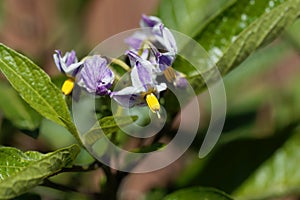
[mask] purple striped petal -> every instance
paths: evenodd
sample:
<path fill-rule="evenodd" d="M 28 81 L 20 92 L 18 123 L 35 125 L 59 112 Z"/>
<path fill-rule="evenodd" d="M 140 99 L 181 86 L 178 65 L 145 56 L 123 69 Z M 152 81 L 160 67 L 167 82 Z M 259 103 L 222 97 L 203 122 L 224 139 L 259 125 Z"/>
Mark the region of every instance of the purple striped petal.
<path fill-rule="evenodd" d="M 135 68 L 132 69 L 131 75 L 132 85 L 135 87 L 140 87 L 142 86 L 147 90 L 149 86 L 153 84 L 152 71 L 150 67 L 152 63 L 148 62 L 144 61 L 144 62 L 137 61 Z"/>
<path fill-rule="evenodd" d="M 176 41 L 173 35 L 170 30 L 166 28 L 159 18 L 153 16 L 149 16 L 143 15 L 140 24 L 142 28 L 147 28 L 139 32 L 135 33 L 132 37 L 128 38 L 127 42 L 135 51 L 140 53 L 141 49 L 142 48 L 142 53 L 140 56 L 144 59 L 150 61 L 155 68 L 154 71 L 160 74 L 166 69 L 173 64 L 176 57 L 177 51 L 178 51 Z M 148 39 L 148 44 L 146 48 L 142 46 L 142 43 Z M 132 66 L 136 65 L 136 63 L 131 63 Z"/>
<path fill-rule="evenodd" d="M 53 54 L 53 58 L 55 63 L 57 67 L 60 72 L 63 72 L 62 65 L 63 60 L 62 58 L 62 54 L 60 50 L 55 50 L 55 54 Z"/>
<path fill-rule="evenodd" d="M 151 62 L 148 61 L 144 59 L 139 56 L 134 52 L 129 50 L 128 55 L 131 62 L 134 67 L 132 68 L 131 75 L 131 79 L 133 87 L 138 88 L 142 88 L 142 86 L 145 90 L 146 91 L 148 90 L 149 86 L 153 85 L 154 73 L 154 68 Z"/>
<path fill-rule="evenodd" d="M 166 83 L 157 84 L 155 80 L 156 76 L 154 72 L 155 68 L 154 69 L 153 64 L 133 51 L 129 51 L 128 56 L 133 67 L 131 71 L 130 77 L 131 77 L 132 86 L 127 87 L 119 91 L 111 93 L 111 97 L 123 107 L 131 107 L 137 105 L 147 105 L 144 96 L 149 93 L 154 93 L 158 98 L 160 92 L 167 89 Z"/>
<path fill-rule="evenodd" d="M 171 66 L 175 59 L 175 58 L 172 54 L 168 53 L 160 53 L 160 54 L 157 58 L 159 59 L 157 59 L 159 64 L 161 65 L 165 65 L 167 67 Z"/>
<path fill-rule="evenodd" d="M 189 84 L 186 78 L 181 75 L 183 74 L 180 74 L 180 73 L 176 71 L 175 74 L 176 72 L 176 78 L 174 83 L 176 87 L 182 89 L 187 88 L 188 84 Z"/>
<path fill-rule="evenodd" d="M 127 87 L 121 90 L 116 92 L 112 92 L 110 95 L 117 103 L 124 107 L 129 108 L 130 108 L 136 105 L 141 105 L 146 103 L 141 94 L 143 92 L 141 91 L 136 88 L 132 86 L 129 87 Z"/>
<path fill-rule="evenodd" d="M 66 52 L 64 56 L 62 56 L 62 52 L 59 50 L 55 50 L 55 53 L 53 54 L 53 58 L 56 65 L 59 71 L 69 76 L 74 77 L 75 77 L 78 72 L 80 69 L 83 63 L 84 62 L 78 62 L 78 60 L 76 56 L 76 52 L 72 50 L 71 52 Z"/>
<path fill-rule="evenodd" d="M 125 43 L 129 45 L 132 48 L 136 50 L 140 49 L 142 44 L 145 39 L 147 39 L 147 37 L 145 33 L 141 32 L 135 32 L 133 35 L 125 39 Z"/>
<path fill-rule="evenodd" d="M 78 62 L 78 60 L 76 56 L 76 53 L 73 49 L 71 52 L 67 52 L 64 57 L 67 57 L 65 58 L 66 60 L 65 62 L 67 66 L 71 66 L 70 65 Z"/>
<path fill-rule="evenodd" d="M 177 46 L 176 41 L 173 35 L 169 29 L 165 27 L 164 26 L 163 24 L 159 24 L 153 27 L 153 35 L 155 36 L 155 40 L 159 43 L 160 43 L 159 50 L 163 52 L 168 52 L 174 55 L 175 56 L 177 52 Z"/>
<path fill-rule="evenodd" d="M 134 106 L 143 106 L 147 105 L 144 98 L 145 94 L 145 92 L 149 92 L 148 91 L 140 90 L 142 88 L 136 88 L 132 86 L 130 86 L 116 92 L 111 92 L 110 96 L 119 104 L 124 107 L 129 108 L 133 107 Z M 167 89 L 167 87 L 165 83 L 162 83 L 158 85 L 154 85 L 155 88 L 154 89 L 155 94 L 159 99 L 159 93 Z"/>
<path fill-rule="evenodd" d="M 89 57 L 84 61 L 84 66 L 78 75 L 78 84 L 83 87 L 89 92 L 98 95 L 104 95 L 108 94 L 114 80 L 114 75 L 113 73 L 108 66 L 108 63 L 106 59 L 98 55 L 93 55 L 95 56 Z"/>
<path fill-rule="evenodd" d="M 142 28 L 149 27 L 151 28 L 155 26 L 156 24 L 161 23 L 161 21 L 158 17 L 152 16 L 142 15 L 142 18 L 140 22 L 140 25 Z"/>

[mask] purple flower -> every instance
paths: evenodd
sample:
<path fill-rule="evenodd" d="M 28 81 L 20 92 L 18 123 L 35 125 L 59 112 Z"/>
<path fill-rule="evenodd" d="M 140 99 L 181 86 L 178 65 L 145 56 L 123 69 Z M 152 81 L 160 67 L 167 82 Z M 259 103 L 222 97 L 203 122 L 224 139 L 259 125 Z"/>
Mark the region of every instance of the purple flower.
<path fill-rule="evenodd" d="M 142 48 L 144 40 L 145 41 L 147 41 L 148 37 L 147 36 L 144 32 L 140 31 L 135 32 L 132 36 L 131 36 L 125 39 L 125 42 L 133 49 L 138 51 L 139 50 Z"/>
<path fill-rule="evenodd" d="M 156 75 L 153 72 L 154 68 L 150 61 L 144 59 L 132 51 L 129 51 L 128 55 L 133 66 L 130 74 L 131 78 L 132 86 L 127 87 L 119 91 L 111 93 L 111 97 L 123 107 L 132 107 L 138 105 L 143 106 L 148 105 L 151 111 L 158 113 L 160 108 L 160 106 L 158 102 L 159 94 L 163 91 L 167 89 L 167 87 L 165 83 L 158 84 L 155 80 Z"/>
<path fill-rule="evenodd" d="M 175 87 L 183 89 L 187 87 L 188 82 L 185 78 L 183 74 L 175 70 L 168 64 L 167 64 L 169 61 L 167 57 L 162 55 L 152 44 L 149 44 L 149 48 L 145 48 L 143 51 L 137 52 L 133 50 L 133 51 L 130 52 L 135 52 L 135 55 L 139 53 L 141 58 L 148 60 L 152 65 L 153 72 L 156 76 L 155 77 L 163 74 L 167 82 L 172 83 Z M 130 59 L 130 55 L 128 55 L 129 57 Z"/>
<path fill-rule="evenodd" d="M 164 60 L 164 64 L 166 59 L 170 60 L 166 63 L 171 65 L 174 60 L 176 56 L 177 50 L 177 46 L 174 37 L 169 29 L 165 27 L 159 18 L 152 16 L 150 16 L 142 15 L 142 19 L 140 23 L 141 28 L 145 28 L 143 30 L 135 33 L 130 37 L 126 39 L 126 43 L 135 50 L 138 51 L 141 49 L 144 49 L 144 45 L 147 45 L 147 42 L 151 42 L 159 51 L 162 55 L 160 56 L 165 56 Z"/>
<path fill-rule="evenodd" d="M 174 57 L 175 58 L 177 51 L 177 46 L 176 41 L 173 35 L 169 29 L 164 26 L 164 24 L 160 23 L 162 24 L 158 24 L 153 27 L 152 31 L 156 40 L 152 41 L 156 47 L 160 52 L 166 52 L 161 54 L 165 55 L 167 52 L 170 56 L 172 54 Z M 159 43 L 160 44 L 155 44 L 155 43 Z"/>
<path fill-rule="evenodd" d="M 176 58 L 177 50 L 176 40 L 170 30 L 164 26 L 160 19 L 154 16 L 149 16 L 143 15 L 140 24 L 141 28 L 145 28 L 143 30 L 135 33 L 130 37 L 125 40 L 131 47 L 135 52 L 143 58 L 151 62 L 154 67 L 154 72 L 156 75 L 160 75 L 164 74 L 168 82 L 173 83 L 176 87 L 183 88 L 187 87 L 187 80 L 178 72 L 174 70 L 171 66 Z"/>
<path fill-rule="evenodd" d="M 141 21 L 140 22 L 140 27 L 145 28 L 145 27 L 149 27 L 153 28 L 155 25 L 163 23 L 162 22 L 158 17 L 154 16 L 148 16 L 143 14 L 142 17 Z"/>
<path fill-rule="evenodd" d="M 78 60 L 76 56 L 76 52 L 73 50 L 70 52 L 66 52 L 64 56 L 62 56 L 62 54 L 60 50 L 55 50 L 55 54 L 53 54 L 54 61 L 56 65 L 59 70 L 60 71 L 70 77 L 72 77 L 74 78 L 79 71 L 83 63 L 84 62 L 78 62 Z"/>
<path fill-rule="evenodd" d="M 84 88 L 90 93 L 92 93 L 98 95 L 106 95 L 110 93 L 110 89 L 114 81 L 114 75 L 110 68 L 108 66 L 108 61 L 104 58 L 98 55 L 95 55 L 91 57 L 88 57 L 84 60 L 83 67 L 77 75 L 76 80 L 77 78 L 78 84 L 78 85 Z"/>
<path fill-rule="evenodd" d="M 180 73 L 176 71 L 175 70 L 176 75 L 175 80 L 174 79 L 173 83 L 177 88 L 181 88 L 182 89 L 187 88 L 188 84 L 188 82 L 186 78 Z"/>

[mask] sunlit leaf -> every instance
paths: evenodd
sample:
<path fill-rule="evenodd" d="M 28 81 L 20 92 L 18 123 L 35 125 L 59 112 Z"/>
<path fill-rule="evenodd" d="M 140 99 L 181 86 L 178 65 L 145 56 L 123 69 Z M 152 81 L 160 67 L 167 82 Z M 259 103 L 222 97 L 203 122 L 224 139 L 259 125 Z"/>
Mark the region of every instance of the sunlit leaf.
<path fill-rule="evenodd" d="M 0 43 L 0 69 L 14 88 L 28 104 L 43 116 L 57 123 L 66 127 L 80 142 L 76 128 L 72 122 L 71 117 L 66 104 L 64 100 L 63 96 L 60 91 L 51 81 L 48 75 L 41 69 L 29 59 Z"/>
<path fill-rule="evenodd" d="M 255 37 L 265 38 L 264 33 L 272 31 L 268 26 L 272 25 L 276 26 L 278 25 L 277 20 L 272 20 L 272 17 L 278 18 L 278 10 L 275 15 L 272 10 L 276 8 L 279 5 L 284 4 L 286 5 L 279 9 L 281 14 L 290 16 L 294 14 L 284 11 L 291 5 L 287 5 L 283 2 L 289 2 L 293 4 L 294 0 L 289 1 L 287 0 L 267 0 L 263 1 L 251 0 L 238 0 L 212 20 L 207 25 L 195 38 L 197 42 L 198 42 L 207 50 L 209 54 L 215 62 L 219 60 L 230 45 L 237 43 L 235 42 L 240 36 L 250 32 L 257 33 Z M 269 25 L 263 28 L 253 28 L 256 27 L 261 27 L 262 24 L 250 25 L 254 22 L 259 19 L 261 21 L 266 21 L 264 25 Z M 264 16 L 268 13 L 271 14 L 271 17 Z M 263 35 L 259 36 L 261 32 Z M 259 42 L 259 40 L 255 42 Z"/>
<path fill-rule="evenodd" d="M 269 12 L 267 12 L 260 18 L 254 22 L 235 38 L 233 43 L 225 50 L 223 55 L 217 63 L 217 65 L 223 74 L 227 73 L 231 70 L 237 66 L 249 56 L 253 52 L 258 48 L 269 43 L 279 36 L 279 34 L 299 16 L 300 12 L 300 0 L 290 0 L 276 7 Z"/>
<path fill-rule="evenodd" d="M 299 0 L 276 0 L 264 1 L 243 0 L 233 2 L 230 6 L 223 10 L 212 20 L 207 23 L 195 36 L 194 39 L 207 51 L 210 58 L 217 66 L 222 74 L 223 76 L 236 67 L 248 57 L 251 53 L 255 52 L 258 48 L 271 42 L 278 37 L 281 32 L 296 19 L 299 14 L 300 6 Z M 202 77 L 203 75 L 213 80 L 215 74 L 213 70 L 209 70 L 200 75 L 193 68 L 183 67 L 189 65 L 188 63 L 179 58 L 173 66 L 177 69 L 183 71 L 187 74 L 190 82 L 198 94 L 201 91 L 205 85 Z M 197 51 L 194 51 L 192 46 L 188 45 L 181 50 L 184 52 L 189 52 L 190 58 L 197 58 Z M 203 10 L 205 6 L 197 7 L 198 14 Z M 177 1 L 170 1 L 171 5 L 169 6 L 175 6 Z M 177 15 L 176 17 L 177 12 L 172 13 L 172 15 L 179 19 Z M 204 61 L 199 60 L 199 66 Z M 189 68 L 188 72 L 184 69 L 180 68 Z M 168 20 L 166 20 L 166 26 L 168 26 Z M 194 30 L 198 27 L 194 25 Z"/>
<path fill-rule="evenodd" d="M 73 145 L 66 148 L 60 149 L 54 152 L 46 154 L 42 154 L 38 152 L 33 151 L 29 151 L 24 153 L 17 149 L 9 147 L 4 147 L 0 148 L 0 199 L 10 199 L 24 193 L 30 189 L 42 183 L 44 179 L 58 172 L 63 168 L 70 166 L 75 159 L 80 150 L 79 145 Z"/>
<path fill-rule="evenodd" d="M 290 0 L 292 1 L 287 1 L 276 7 L 269 12 L 267 12 L 259 18 L 244 29 L 241 33 L 228 35 L 224 41 L 228 41 L 222 45 L 217 45 L 213 43 L 206 44 L 201 42 L 201 38 L 205 36 L 201 36 L 197 41 L 206 47 L 209 53 L 212 58 L 216 63 L 221 73 L 224 75 L 236 67 L 248 57 L 252 53 L 260 47 L 269 43 L 275 39 L 284 29 L 296 19 L 299 14 L 300 5 L 299 1 L 294 1 Z M 200 90 L 203 86 L 202 76 L 197 75 L 189 78 L 196 90 Z M 222 38 L 215 38 L 218 44 Z M 226 31 L 222 32 L 221 30 L 222 35 L 226 35 Z M 213 74 L 209 74 L 209 71 L 207 75 L 213 77 Z M 227 24 L 226 28 L 227 27 L 231 28 L 232 27 Z M 211 39 L 207 38 L 205 39 L 209 41 Z"/>

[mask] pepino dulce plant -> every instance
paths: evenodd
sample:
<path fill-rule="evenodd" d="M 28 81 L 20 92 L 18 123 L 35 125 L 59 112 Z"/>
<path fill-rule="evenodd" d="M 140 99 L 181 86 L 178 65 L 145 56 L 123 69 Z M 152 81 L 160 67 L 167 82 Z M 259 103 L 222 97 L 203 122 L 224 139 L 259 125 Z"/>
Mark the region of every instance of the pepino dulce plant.
<path fill-rule="evenodd" d="M 266 104 L 267 92 L 276 90 L 272 86 L 264 84 L 261 88 L 255 85 L 255 76 L 268 70 L 266 66 L 273 66 L 278 59 L 283 57 L 288 48 L 296 51 L 299 37 L 294 33 L 300 30 L 297 20 L 300 13 L 300 0 L 274 0 L 266 1 L 244 0 L 238 1 L 232 0 L 215 3 L 205 0 L 186 0 L 182 1 L 162 0 L 159 5 L 157 16 L 141 15 L 140 28 L 123 41 L 128 47 L 119 58 L 97 52 L 78 58 L 75 50 L 66 51 L 53 50 L 53 63 L 63 75 L 63 81 L 58 83 L 30 59 L 3 44 L 0 44 L 0 69 L 10 86 L 3 80 L 0 85 L 0 109 L 3 116 L 1 127 L 2 138 L 7 138 L 9 131 L 18 130 L 38 140 L 42 131 L 47 132 L 46 141 L 65 146 L 51 151 L 23 151 L 15 147 L 7 146 L 1 140 L 0 157 L 0 199 L 39 199 L 43 198 L 58 199 L 159 199 L 169 200 L 202 199 L 268 199 L 290 195 L 300 195 L 299 160 L 299 113 L 297 79 L 288 79 L 292 82 L 285 93 L 290 98 L 291 104 L 284 104 L 281 95 L 277 101 L 269 103 L 272 111 L 272 124 L 264 118 L 257 122 L 256 118 L 262 105 Z M 186 97 L 190 87 L 196 95 L 206 92 L 207 82 L 216 83 L 215 70 L 225 77 L 228 107 L 223 133 L 212 151 L 203 158 L 195 156 L 205 138 L 204 134 L 207 127 L 199 127 L 194 141 L 181 159 L 176 161 L 180 169 L 175 178 L 172 170 L 178 170 L 170 164 L 159 170 L 148 170 L 148 174 L 134 174 L 149 156 L 148 152 L 161 152 L 168 149 L 168 141 L 173 138 L 178 128 L 178 118 L 183 111 L 172 92 L 177 90 Z M 201 60 L 203 66 L 210 63 L 213 67 L 203 71 L 183 57 L 179 52 L 197 52 L 196 47 L 179 41 L 177 36 L 178 32 L 193 38 L 207 53 L 209 60 Z M 137 136 L 145 134 L 137 129 L 125 129 L 136 123 L 145 128 L 152 120 L 164 123 L 158 133 L 149 139 L 126 136 L 125 130 L 136 131 Z M 96 123 L 83 128 L 78 121 L 91 122 L 84 114 L 90 110 L 73 110 L 87 97 L 92 97 Z M 83 175 L 91 172 L 101 172 L 92 174 L 99 177 L 97 184 L 98 192 L 91 192 L 80 188 L 89 186 L 88 182 L 93 182 Z M 146 189 L 130 188 L 130 181 L 136 177 L 148 184 Z M 142 155 L 138 158 L 116 153 L 110 145 L 124 148 L 127 152 Z M 152 184 L 149 174 L 164 184 Z M 73 137 L 67 142 L 63 142 L 67 131 Z M 136 190 L 136 194 L 130 197 L 130 190 Z M 165 157 L 150 164 L 170 159 Z M 200 61 L 201 55 L 190 55 L 194 57 Z M 102 158 L 108 160 L 111 165 L 102 162 Z M 82 113 L 82 118 L 75 117 L 76 113 Z M 187 98 L 186 106 L 193 98 Z M 200 123 L 194 119 L 189 119 L 194 123 Z M 167 171 L 160 177 L 160 172 Z M 117 108 L 113 110 L 111 105 Z M 234 72 L 228 75 L 235 68 Z"/>

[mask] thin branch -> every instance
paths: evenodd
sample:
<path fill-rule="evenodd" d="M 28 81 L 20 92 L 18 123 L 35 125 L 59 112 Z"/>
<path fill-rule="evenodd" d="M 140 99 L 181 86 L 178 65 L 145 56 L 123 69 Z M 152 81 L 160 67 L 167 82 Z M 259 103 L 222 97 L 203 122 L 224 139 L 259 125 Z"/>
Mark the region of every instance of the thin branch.
<path fill-rule="evenodd" d="M 102 198 L 103 194 L 101 193 L 89 193 L 77 190 L 77 189 L 69 187 L 64 185 L 58 184 L 53 182 L 48 179 L 45 179 L 43 183 L 42 182 L 41 186 L 47 187 L 61 191 L 66 192 L 74 192 L 79 193 L 83 195 L 89 196 L 90 197 L 94 197 L 92 198 L 97 199 Z"/>
<path fill-rule="evenodd" d="M 64 168 L 61 170 L 49 176 L 50 177 L 55 176 L 61 173 L 68 172 L 87 172 L 95 170 L 100 168 L 104 165 L 103 164 L 97 161 L 96 161 L 91 164 L 87 166 L 82 166 L 74 165 L 70 168 Z"/>
<path fill-rule="evenodd" d="M 91 164 L 87 166 L 79 166 L 75 165 L 70 168 L 64 168 L 60 171 L 59 172 L 59 173 L 66 172 L 87 172 L 95 170 L 101 168 L 102 164 L 97 161 L 96 161 Z"/>
<path fill-rule="evenodd" d="M 63 185 L 55 183 L 47 179 L 45 179 L 43 183 L 40 185 L 43 186 L 51 188 L 62 191 L 69 192 L 75 192 L 80 193 L 80 191 L 76 190 L 78 189 L 73 188 Z"/>

